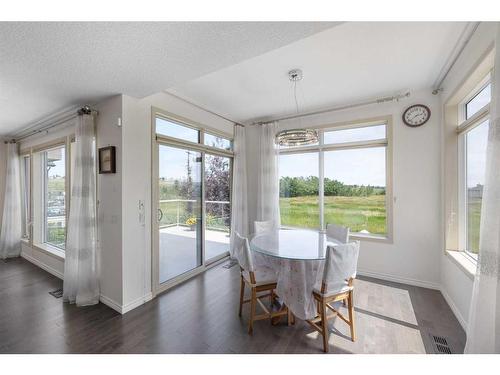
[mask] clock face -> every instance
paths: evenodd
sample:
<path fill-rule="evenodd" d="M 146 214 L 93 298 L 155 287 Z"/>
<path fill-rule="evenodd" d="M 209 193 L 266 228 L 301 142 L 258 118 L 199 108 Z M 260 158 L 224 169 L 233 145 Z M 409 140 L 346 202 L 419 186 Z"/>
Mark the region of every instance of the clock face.
<path fill-rule="evenodd" d="M 429 108 L 424 105 L 418 104 L 409 107 L 405 111 L 403 115 L 403 120 L 405 124 L 411 127 L 416 127 L 420 126 L 424 124 L 429 120 L 431 113 Z"/>

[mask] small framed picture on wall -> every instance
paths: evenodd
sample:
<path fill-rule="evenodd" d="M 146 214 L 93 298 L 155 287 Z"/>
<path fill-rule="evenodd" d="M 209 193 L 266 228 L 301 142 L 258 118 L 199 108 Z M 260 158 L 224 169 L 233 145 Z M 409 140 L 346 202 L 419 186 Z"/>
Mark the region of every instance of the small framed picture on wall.
<path fill-rule="evenodd" d="M 115 146 L 104 147 L 99 149 L 99 174 L 112 173 L 116 173 L 116 169 Z"/>

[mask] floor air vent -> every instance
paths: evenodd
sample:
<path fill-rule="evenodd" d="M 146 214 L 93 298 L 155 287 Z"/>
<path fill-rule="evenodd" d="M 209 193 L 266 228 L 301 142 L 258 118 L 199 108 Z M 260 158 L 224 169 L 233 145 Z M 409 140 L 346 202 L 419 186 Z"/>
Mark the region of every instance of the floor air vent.
<path fill-rule="evenodd" d="M 56 298 L 61 298 L 63 295 L 63 289 L 61 288 L 59 289 L 57 289 L 53 291 L 49 292 L 49 294 Z"/>
<path fill-rule="evenodd" d="M 440 336 L 432 335 L 431 336 L 432 340 L 435 352 L 435 353 L 440 354 L 452 354 L 451 348 L 450 347 L 446 339 L 446 338 Z"/>
<path fill-rule="evenodd" d="M 230 268 L 238 264 L 239 263 L 235 260 L 230 260 L 228 263 L 223 266 L 223 268 L 229 269 Z"/>

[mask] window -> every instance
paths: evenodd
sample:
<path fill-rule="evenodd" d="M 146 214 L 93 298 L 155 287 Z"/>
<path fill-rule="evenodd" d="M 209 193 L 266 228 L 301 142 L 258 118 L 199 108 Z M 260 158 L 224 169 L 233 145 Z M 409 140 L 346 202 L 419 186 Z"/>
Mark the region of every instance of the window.
<path fill-rule="evenodd" d="M 31 206 L 31 166 L 30 161 L 31 159 L 29 155 L 25 155 L 21 157 L 21 172 L 22 206 L 22 236 L 25 240 L 30 238 Z"/>
<path fill-rule="evenodd" d="M 390 237 L 387 203 L 389 199 L 386 194 L 388 185 L 387 152 L 388 145 L 388 120 L 380 123 L 366 124 L 357 124 L 336 129 L 319 129 L 319 144 L 315 146 L 305 146 L 280 149 L 280 210 L 282 226 L 325 229 L 327 224 L 333 223 L 349 227 L 352 233 L 365 236 L 382 237 Z"/>
<path fill-rule="evenodd" d="M 65 249 L 66 231 L 66 169 L 65 146 L 61 146 L 41 152 L 42 180 L 42 198 L 41 200 L 43 217 L 42 228 L 42 242 L 56 247 L 61 249 Z"/>
<path fill-rule="evenodd" d="M 378 125 L 376 126 L 363 127 L 344 129 L 340 130 L 328 131 L 324 133 L 324 144 L 346 143 L 353 142 L 368 141 L 380 139 L 382 140 L 386 138 L 386 125 Z"/>
<path fill-rule="evenodd" d="M 477 254 L 479 250 L 479 236 L 482 198 L 483 192 L 486 162 L 486 150 L 488 135 L 489 121 L 487 120 L 465 133 L 466 173 L 466 195 L 465 199 L 466 205 L 466 249 L 472 253 Z"/>
<path fill-rule="evenodd" d="M 469 99 L 459 108 L 465 115 L 464 121 L 458 125 L 459 149 L 459 159 L 460 187 L 461 194 L 459 198 L 460 210 L 460 240 L 459 247 L 473 257 L 476 258 L 479 251 L 479 240 L 482 198 L 484 185 L 486 162 L 486 150 L 489 126 L 489 111 L 487 106 L 491 100 L 491 83 L 488 81 L 468 95 Z"/>
<path fill-rule="evenodd" d="M 200 134 L 199 130 L 193 128 L 186 125 L 182 124 L 169 120 L 163 118 L 157 117 L 156 120 L 156 133 L 162 135 L 187 141 L 195 143 L 198 143 L 200 138 Z"/>
<path fill-rule="evenodd" d="M 313 228 L 320 228 L 319 213 L 319 176 L 318 167 L 319 153 L 314 152 L 312 153 L 286 154 L 281 154 L 279 160 L 280 182 L 280 210 L 281 222 L 283 226 Z"/>
<path fill-rule="evenodd" d="M 385 166 L 386 152 L 385 147 L 375 147 L 371 148 L 364 148 L 330 151 L 325 152 L 324 161 L 324 210 L 325 224 L 334 223 L 349 227 L 351 232 L 384 236 L 386 232 L 386 211 L 385 202 L 386 180 Z"/>
<path fill-rule="evenodd" d="M 232 150 L 232 141 L 229 139 L 220 136 L 209 134 L 211 133 L 205 133 L 204 136 L 204 144 L 208 146 L 209 146 L 226 150 Z"/>
<path fill-rule="evenodd" d="M 465 120 L 469 119 L 478 112 L 486 106 L 491 100 L 491 83 L 489 83 L 484 87 L 465 104 Z"/>

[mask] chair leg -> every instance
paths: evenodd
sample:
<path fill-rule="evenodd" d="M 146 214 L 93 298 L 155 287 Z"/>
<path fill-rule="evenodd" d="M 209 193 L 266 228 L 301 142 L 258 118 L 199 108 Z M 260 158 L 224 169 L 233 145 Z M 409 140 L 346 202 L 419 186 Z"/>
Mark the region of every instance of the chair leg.
<path fill-rule="evenodd" d="M 248 332 L 249 334 L 253 334 L 253 325 L 255 313 L 257 298 L 256 293 L 256 289 L 254 288 L 252 288 L 251 295 L 251 301 L 250 314 Z"/>
<path fill-rule="evenodd" d="M 354 316 L 353 297 L 353 293 L 352 290 L 349 294 L 348 301 L 348 305 L 349 317 L 350 327 L 351 339 L 354 343 L 355 339 L 355 327 Z"/>
<path fill-rule="evenodd" d="M 329 337 L 328 324 L 326 308 L 326 302 L 322 301 L 321 304 L 321 309 L 320 313 L 322 325 L 323 346 L 323 349 L 325 353 L 329 351 L 328 339 Z"/>
<path fill-rule="evenodd" d="M 239 313 L 240 318 L 242 315 L 242 310 L 244 298 L 245 283 L 243 277 L 241 277 L 240 288 L 240 296 Z"/>

